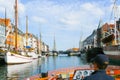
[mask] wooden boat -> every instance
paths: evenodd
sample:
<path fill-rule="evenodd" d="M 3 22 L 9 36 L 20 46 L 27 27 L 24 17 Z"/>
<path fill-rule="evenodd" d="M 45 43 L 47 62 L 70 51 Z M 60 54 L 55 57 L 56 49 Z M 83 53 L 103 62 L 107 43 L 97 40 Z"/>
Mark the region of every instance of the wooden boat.
<path fill-rule="evenodd" d="M 30 77 L 25 79 L 26 80 L 81 80 L 85 77 L 90 75 L 90 74 L 95 70 L 89 67 L 91 66 L 85 65 L 83 66 L 76 67 L 66 68 L 61 69 L 50 71 L 49 70 L 46 76 L 44 73 L 44 77 L 40 74 L 33 76 Z M 120 66 L 117 66 L 109 65 L 106 70 L 106 73 L 109 75 L 114 77 L 115 79 L 116 80 L 120 80 Z"/>
<path fill-rule="evenodd" d="M 27 56 L 16 54 L 11 52 L 7 52 L 5 56 L 5 62 L 8 64 L 18 64 L 31 62 L 33 59 L 33 58 Z"/>
<path fill-rule="evenodd" d="M 112 44 L 112 45 L 106 45 L 106 46 L 103 46 L 103 49 L 106 55 L 108 55 L 110 59 L 113 63 L 119 63 L 120 60 L 120 44 L 117 42 L 116 45 L 115 44 L 114 45 Z M 102 39 L 102 41 L 104 44 L 110 44 L 111 42 L 115 42 L 115 37 L 117 34 L 116 35 L 114 33 L 111 32 L 111 33 L 109 32 L 109 35 L 107 35 L 106 37 Z M 119 20 L 120 21 L 120 20 Z M 119 36 L 119 35 L 118 35 Z M 118 37 L 119 38 L 119 37 Z"/>
<path fill-rule="evenodd" d="M 120 46 L 120 45 L 117 45 L 113 46 L 108 46 L 103 48 L 105 53 L 107 54 L 105 55 L 108 55 L 111 61 L 114 62 L 118 62 L 119 64 L 120 58 L 120 48 L 119 50 Z"/>
<path fill-rule="evenodd" d="M 34 59 L 38 59 L 39 57 L 40 56 L 33 51 L 29 52 L 26 53 Z"/>
<path fill-rule="evenodd" d="M 19 53 L 18 50 L 17 39 L 18 31 L 17 33 L 18 27 L 17 29 L 18 25 L 18 8 L 17 10 L 18 6 L 18 2 L 19 1 L 15 0 L 15 48 L 13 52 L 14 52 L 14 53 L 7 51 L 9 52 L 6 52 L 5 58 L 5 62 L 8 64 L 18 64 L 30 62 L 33 60 L 30 56 L 26 55 L 22 55 L 24 53 L 25 54 L 25 52 L 20 52 L 20 54 L 17 53 Z"/>
<path fill-rule="evenodd" d="M 116 11 L 118 10 L 115 10 L 117 8 L 114 8 L 113 12 L 114 11 L 114 23 L 115 24 L 106 24 L 108 23 L 105 24 L 107 32 L 104 33 L 106 34 L 101 36 L 105 36 L 101 39 L 104 44 L 105 44 L 107 45 L 103 46 L 103 48 L 105 52 L 109 57 L 112 62 L 115 63 L 119 64 L 120 58 L 120 17 L 117 21 L 118 16 L 116 15 L 115 14 L 119 13 Z M 116 3 L 116 1 L 114 1 L 114 3 L 113 7 L 114 7 L 118 7 Z"/>
<path fill-rule="evenodd" d="M 27 54 L 33 58 L 33 59 L 37 59 L 39 57 L 38 54 L 36 54 L 34 50 L 28 50 L 32 47 L 28 45 L 28 16 L 26 16 L 26 48 L 25 46 Z"/>

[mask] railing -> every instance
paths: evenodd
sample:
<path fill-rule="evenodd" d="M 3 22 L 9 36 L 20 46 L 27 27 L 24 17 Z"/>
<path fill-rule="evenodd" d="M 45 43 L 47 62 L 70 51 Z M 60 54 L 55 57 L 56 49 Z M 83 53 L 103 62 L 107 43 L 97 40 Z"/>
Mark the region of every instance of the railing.
<path fill-rule="evenodd" d="M 115 50 L 113 51 L 120 51 L 120 45 L 114 45 L 112 46 L 107 46 L 103 47 L 103 50 L 111 51 Z"/>

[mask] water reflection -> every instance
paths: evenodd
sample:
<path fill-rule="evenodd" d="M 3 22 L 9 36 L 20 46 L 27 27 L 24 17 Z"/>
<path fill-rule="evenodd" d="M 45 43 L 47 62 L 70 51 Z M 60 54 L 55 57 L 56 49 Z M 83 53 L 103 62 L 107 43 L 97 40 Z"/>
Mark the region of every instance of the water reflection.
<path fill-rule="evenodd" d="M 41 66 L 41 72 L 45 72 L 56 69 L 60 68 L 64 68 L 71 67 L 78 66 L 86 64 L 87 63 L 83 63 L 83 61 L 79 58 L 81 57 L 73 56 L 60 55 L 58 56 L 51 56 L 45 59 Z"/>
<path fill-rule="evenodd" d="M 0 80 L 23 80 L 25 78 L 35 75 L 40 73 L 45 72 L 52 70 L 58 69 L 60 68 L 64 68 L 78 66 L 86 64 L 87 63 L 83 63 L 83 61 L 79 58 L 81 57 L 74 56 L 60 55 L 58 56 L 51 56 L 44 58 L 37 59 L 30 63 L 21 64 L 15 65 L 8 65 L 8 66 L 6 65 L 0 66 Z"/>
<path fill-rule="evenodd" d="M 17 80 L 21 80 L 25 78 L 39 73 L 39 68 L 38 68 L 41 63 L 41 60 L 39 59 L 35 59 L 37 60 L 33 60 L 33 62 L 29 63 L 22 64 L 14 65 L 8 65 L 7 68 L 7 76 L 8 78 L 6 79 L 10 80 L 14 80 L 12 79 Z"/>
<path fill-rule="evenodd" d="M 0 68 L 0 80 L 7 80 L 7 75 L 6 72 L 7 74 L 7 69 L 6 65 L 1 65 Z"/>

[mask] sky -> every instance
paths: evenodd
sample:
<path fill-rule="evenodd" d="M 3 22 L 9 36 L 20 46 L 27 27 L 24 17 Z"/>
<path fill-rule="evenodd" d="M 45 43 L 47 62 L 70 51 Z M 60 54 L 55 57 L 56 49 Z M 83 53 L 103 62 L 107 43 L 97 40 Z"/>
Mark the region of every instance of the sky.
<path fill-rule="evenodd" d="M 114 15 L 114 11 L 113 6 L 114 0 L 18 0 L 18 11 L 19 15 L 18 22 L 18 28 L 24 32 L 26 31 L 26 16 L 28 16 L 28 32 L 33 34 L 39 37 L 41 32 L 42 37 L 42 41 L 49 45 L 50 50 L 54 49 L 53 48 L 54 41 L 54 37 L 55 37 L 56 45 L 56 49 L 59 50 L 66 50 L 70 48 L 77 47 L 79 47 L 79 43 L 80 39 L 82 41 L 86 39 L 91 33 L 92 35 L 93 30 L 97 29 L 99 22 L 101 19 L 101 24 L 103 24 L 107 22 L 113 22 Z M 14 10 L 15 0 L 0 0 L 0 18 L 5 18 L 5 9 L 6 7 L 7 17 L 8 18 L 10 18 L 11 22 L 11 23 L 15 23 L 14 16 Z M 116 0 L 117 9 L 116 9 L 115 13 L 119 19 L 120 15 L 120 0 Z"/>

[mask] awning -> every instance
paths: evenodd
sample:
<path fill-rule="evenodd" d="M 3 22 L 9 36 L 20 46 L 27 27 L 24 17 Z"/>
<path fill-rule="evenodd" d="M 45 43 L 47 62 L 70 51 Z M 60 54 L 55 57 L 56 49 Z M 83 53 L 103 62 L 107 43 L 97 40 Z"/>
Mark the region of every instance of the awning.
<path fill-rule="evenodd" d="M 25 48 L 32 48 L 29 46 L 25 46 Z"/>

